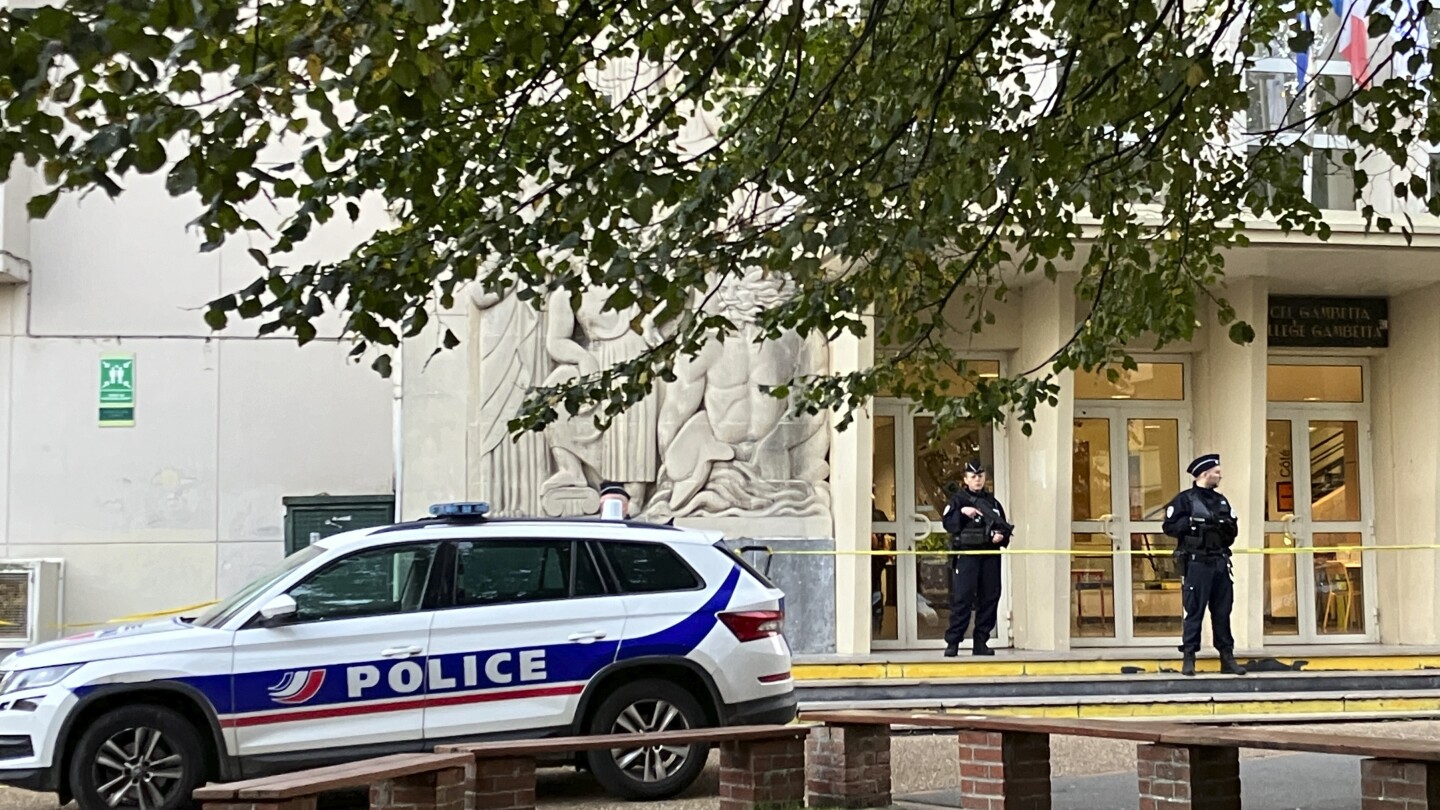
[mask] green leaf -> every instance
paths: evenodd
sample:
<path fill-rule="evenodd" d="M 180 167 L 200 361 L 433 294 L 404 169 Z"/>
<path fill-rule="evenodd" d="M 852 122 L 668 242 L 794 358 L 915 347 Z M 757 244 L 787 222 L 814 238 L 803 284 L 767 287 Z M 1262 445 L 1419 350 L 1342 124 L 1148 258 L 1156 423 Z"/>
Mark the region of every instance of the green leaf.
<path fill-rule="evenodd" d="M 166 180 L 166 189 L 173 196 L 180 196 L 195 188 L 197 181 L 197 175 L 191 159 L 187 157 L 171 169 Z"/>
<path fill-rule="evenodd" d="M 33 197 L 27 203 L 27 214 L 34 219 L 43 219 L 53 207 L 59 197 L 60 191 L 56 190 L 51 192 Z"/>
<path fill-rule="evenodd" d="M 136 157 L 135 166 L 137 170 L 144 174 L 149 174 L 157 171 L 165 165 L 167 157 L 163 144 L 152 136 L 139 141 L 136 146 Z"/>
<path fill-rule="evenodd" d="M 313 147 L 306 150 L 302 157 L 301 165 L 307 176 L 312 180 L 319 180 L 325 176 L 325 169 L 323 161 L 318 148 Z"/>
<path fill-rule="evenodd" d="M 391 357 L 387 354 L 383 354 L 375 358 L 371 366 L 382 378 L 390 378 L 392 371 L 392 364 Z"/>

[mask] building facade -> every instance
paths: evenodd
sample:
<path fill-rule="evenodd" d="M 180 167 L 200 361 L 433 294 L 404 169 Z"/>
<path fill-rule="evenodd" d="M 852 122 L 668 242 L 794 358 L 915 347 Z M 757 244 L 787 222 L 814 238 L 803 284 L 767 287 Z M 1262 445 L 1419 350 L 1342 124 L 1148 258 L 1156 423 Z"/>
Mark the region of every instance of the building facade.
<path fill-rule="evenodd" d="M 63 200 L 45 221 L 29 222 L 24 213 L 27 192 L 22 172 L 3 188 L 3 282 L 0 286 L 0 449 L 0 546 L 0 647 L 90 629 L 108 619 L 202 603 L 232 592 L 281 559 L 292 548 L 359 520 L 387 523 L 393 510 L 395 389 L 364 366 L 347 362 L 337 320 L 327 322 L 319 340 L 302 349 L 285 339 L 258 339 L 248 324 L 214 335 L 201 318 L 207 301 L 252 281 L 258 271 L 240 243 L 201 255 L 197 235 L 184 229 L 198 209 L 188 200 L 172 200 L 159 178 L 136 178 L 117 201 L 99 194 Z M 48 559 L 56 575 L 27 581 L 26 565 Z M 325 238 L 345 244 L 344 226 Z"/>
<path fill-rule="evenodd" d="M 851 655 L 942 648 L 949 589 L 946 557 L 923 554 L 945 546 L 939 514 L 966 458 L 980 456 L 1018 529 L 1007 571 L 998 643 L 1029 650 L 1177 646 L 1181 619 L 1179 579 L 1160 522 L 1164 505 L 1185 486 L 1187 460 L 1204 451 L 1223 454 L 1226 493 L 1240 512 L 1234 629 L 1242 649 L 1303 644 L 1433 644 L 1440 621 L 1435 598 L 1437 560 L 1436 543 L 1440 426 L 1432 414 L 1440 399 L 1439 230 L 1421 231 L 1410 246 L 1399 236 L 1371 235 L 1337 215 L 1329 243 L 1259 229 L 1228 258 L 1226 297 L 1259 334 L 1251 345 L 1235 345 L 1207 312 L 1193 341 L 1138 356 L 1139 368 L 1113 385 L 1103 373 L 1064 377 L 1059 406 L 1041 410 L 1028 438 L 1015 426 L 970 426 L 932 443 L 929 417 L 902 400 L 878 400 L 858 413 L 852 425 L 791 423 L 777 411 L 758 418 L 746 386 L 701 388 L 694 373 L 658 390 L 616 449 L 593 446 L 570 425 L 514 443 L 495 432 L 524 391 L 501 392 L 487 381 L 516 379 L 505 362 L 486 367 L 487 357 L 529 357 L 530 373 L 555 380 L 554 343 L 539 338 L 550 315 L 525 311 L 526 329 L 515 331 L 516 309 L 489 332 L 494 307 L 464 306 L 441 321 L 472 335 L 468 346 L 418 372 L 408 353 L 404 367 L 402 513 L 418 515 L 429 502 L 462 498 L 489 499 L 502 511 L 549 514 L 591 513 L 598 480 L 628 480 L 641 517 L 723 530 L 736 546 L 766 546 L 773 576 L 786 591 L 791 640 L 800 652 Z M 993 327 L 957 346 L 979 376 L 1035 366 L 1064 341 L 1084 313 L 1069 275 L 1054 283 L 1040 279 L 1015 291 Z M 746 380 L 757 368 L 844 371 L 869 365 L 884 349 L 848 337 L 810 352 L 790 350 L 774 368 L 741 343 L 736 355 L 708 360 L 704 380 Z M 595 355 L 608 351 L 567 318 L 563 338 Z M 506 473 L 531 471 L 524 487 Z"/>
<path fill-rule="evenodd" d="M 787 634 L 799 653 L 853 655 L 943 648 L 949 585 L 938 516 L 966 458 L 980 455 L 1018 529 L 1007 558 L 998 645 L 1051 652 L 1091 647 L 1175 647 L 1180 627 L 1180 588 L 1158 512 L 1185 485 L 1184 464 L 1201 451 L 1223 455 L 1226 493 L 1240 513 L 1234 630 L 1241 649 L 1336 643 L 1424 645 L 1440 644 L 1440 419 L 1440 226 L 1423 217 L 1412 239 L 1366 232 L 1357 213 L 1341 132 L 1310 133 L 1304 182 L 1334 231 L 1327 242 L 1255 224 L 1249 245 L 1228 255 L 1226 297 L 1259 334 L 1251 345 L 1235 345 L 1207 311 L 1193 341 L 1138 355 L 1140 366 L 1113 385 L 1103 374 L 1062 377 L 1059 405 L 1041 410 L 1029 437 L 1013 426 L 969 426 L 930 442 L 931 419 L 905 400 L 874 400 L 842 431 L 837 416 L 796 418 L 757 388 L 802 373 L 864 369 L 887 351 L 863 339 L 747 341 L 753 312 L 784 299 L 785 285 L 757 275 L 731 282 L 711 303 L 743 327 L 739 338 L 709 347 L 603 433 L 584 414 L 515 440 L 506 428 L 527 391 L 635 355 L 647 342 L 628 330 L 631 313 L 604 313 L 601 290 L 574 307 L 560 297 L 538 312 L 513 298 L 468 294 L 403 347 L 391 382 L 352 362 L 336 318 L 308 348 L 257 336 L 246 323 L 213 335 L 200 316 L 206 301 L 249 284 L 258 271 L 239 242 L 205 255 L 182 226 L 196 213 L 191 201 L 171 199 L 154 179 L 137 178 L 121 199 L 63 200 L 43 223 L 25 219 L 26 173 L 17 173 L 0 191 L 0 494 L 0 555 L 9 561 L 60 560 L 53 609 L 28 634 L 50 635 L 124 616 L 200 603 L 229 593 L 290 550 L 339 529 L 423 515 L 434 501 L 489 500 L 501 514 L 570 515 L 594 513 L 599 480 L 624 482 L 641 517 L 723 530 L 736 547 L 753 546 L 787 594 Z M 1086 316 L 1070 275 L 1016 284 L 992 328 L 953 338 L 975 374 L 1008 374 L 1042 363 Z M 1321 98 L 1295 98 L 1294 64 L 1280 48 L 1254 65 L 1249 121 L 1262 131 Z M 332 221 L 307 251 L 343 250 L 385 217 L 369 210 L 358 226 Z M 1388 212 L 1404 208 L 1386 193 L 1396 178 L 1367 163 L 1377 181 L 1361 202 Z M 1348 90 L 1346 65 L 1317 58 L 1310 65 L 1332 94 Z M 461 348 L 431 358 L 443 327 L 465 338 Z M 715 122 L 698 121 L 690 134 L 700 146 L 715 136 Z M 0 620 L 14 619 L 5 577 L 0 569 Z M 1438 187 L 1440 161 L 1416 154 Z M 1339 30 L 1325 21 L 1316 54 Z"/>

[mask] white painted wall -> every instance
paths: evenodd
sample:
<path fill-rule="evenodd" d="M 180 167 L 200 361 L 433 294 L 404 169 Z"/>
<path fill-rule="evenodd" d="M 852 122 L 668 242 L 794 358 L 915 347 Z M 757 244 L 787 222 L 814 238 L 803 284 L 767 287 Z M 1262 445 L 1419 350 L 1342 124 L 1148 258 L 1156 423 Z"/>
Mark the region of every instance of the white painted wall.
<path fill-rule="evenodd" d="M 200 236 L 183 228 L 199 209 L 194 198 L 174 200 L 156 177 L 133 180 L 119 201 L 97 194 L 63 201 L 19 238 L 7 227 L 6 244 L 28 245 L 31 282 L 0 287 L 0 458 L 0 557 L 58 557 L 65 560 L 64 621 L 71 625 L 201 602 L 228 594 L 283 556 L 284 496 L 389 494 L 393 487 L 392 384 L 345 358 L 350 346 L 337 341 L 339 321 L 331 316 L 315 343 L 300 349 L 286 338 L 256 339 L 250 323 L 214 336 L 201 318 L 207 301 L 247 284 L 260 273 L 240 242 L 213 253 L 199 254 Z M 97 423 L 98 357 L 110 351 L 136 355 L 137 413 L 134 428 L 100 428 Z M 345 250 L 366 232 L 342 219 L 329 225 L 314 253 Z M 25 201 L 13 193 L 4 197 L 5 214 Z M 360 225 L 371 228 L 381 220 L 372 213 Z"/>

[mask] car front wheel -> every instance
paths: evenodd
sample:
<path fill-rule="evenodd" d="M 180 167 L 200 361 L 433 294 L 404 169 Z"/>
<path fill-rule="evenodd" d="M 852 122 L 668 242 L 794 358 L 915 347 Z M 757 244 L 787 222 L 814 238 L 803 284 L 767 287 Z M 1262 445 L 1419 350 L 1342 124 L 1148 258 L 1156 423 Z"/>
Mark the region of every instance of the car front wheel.
<path fill-rule="evenodd" d="M 588 758 L 591 772 L 606 790 L 619 797 L 632 800 L 656 800 L 672 797 L 690 786 L 704 769 L 709 747 L 705 744 L 683 745 L 662 744 L 634 746 L 590 752 Z M 589 728 L 590 734 L 641 734 L 694 729 L 708 725 L 701 704 L 686 690 L 668 681 L 646 680 L 622 686 L 603 701 L 595 713 Z"/>
<path fill-rule="evenodd" d="M 83 732 L 71 758 L 69 781 L 80 810 L 113 810 L 118 807 L 137 810 L 179 810 L 192 806 L 192 792 L 205 781 L 204 744 L 198 732 L 184 717 L 170 709 L 157 706 L 138 705 L 115 709 L 101 716 Z"/>

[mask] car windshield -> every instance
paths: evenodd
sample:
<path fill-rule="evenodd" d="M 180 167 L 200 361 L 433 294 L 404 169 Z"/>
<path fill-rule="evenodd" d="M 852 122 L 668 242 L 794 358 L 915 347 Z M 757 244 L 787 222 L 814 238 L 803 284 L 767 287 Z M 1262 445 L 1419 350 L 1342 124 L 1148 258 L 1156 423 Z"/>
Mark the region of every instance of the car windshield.
<path fill-rule="evenodd" d="M 289 556 L 278 566 L 255 580 L 235 594 L 210 607 L 193 622 L 197 627 L 218 628 L 226 623 L 249 604 L 255 597 L 292 572 L 324 553 L 325 549 L 318 546 L 309 546 L 304 549 Z"/>

